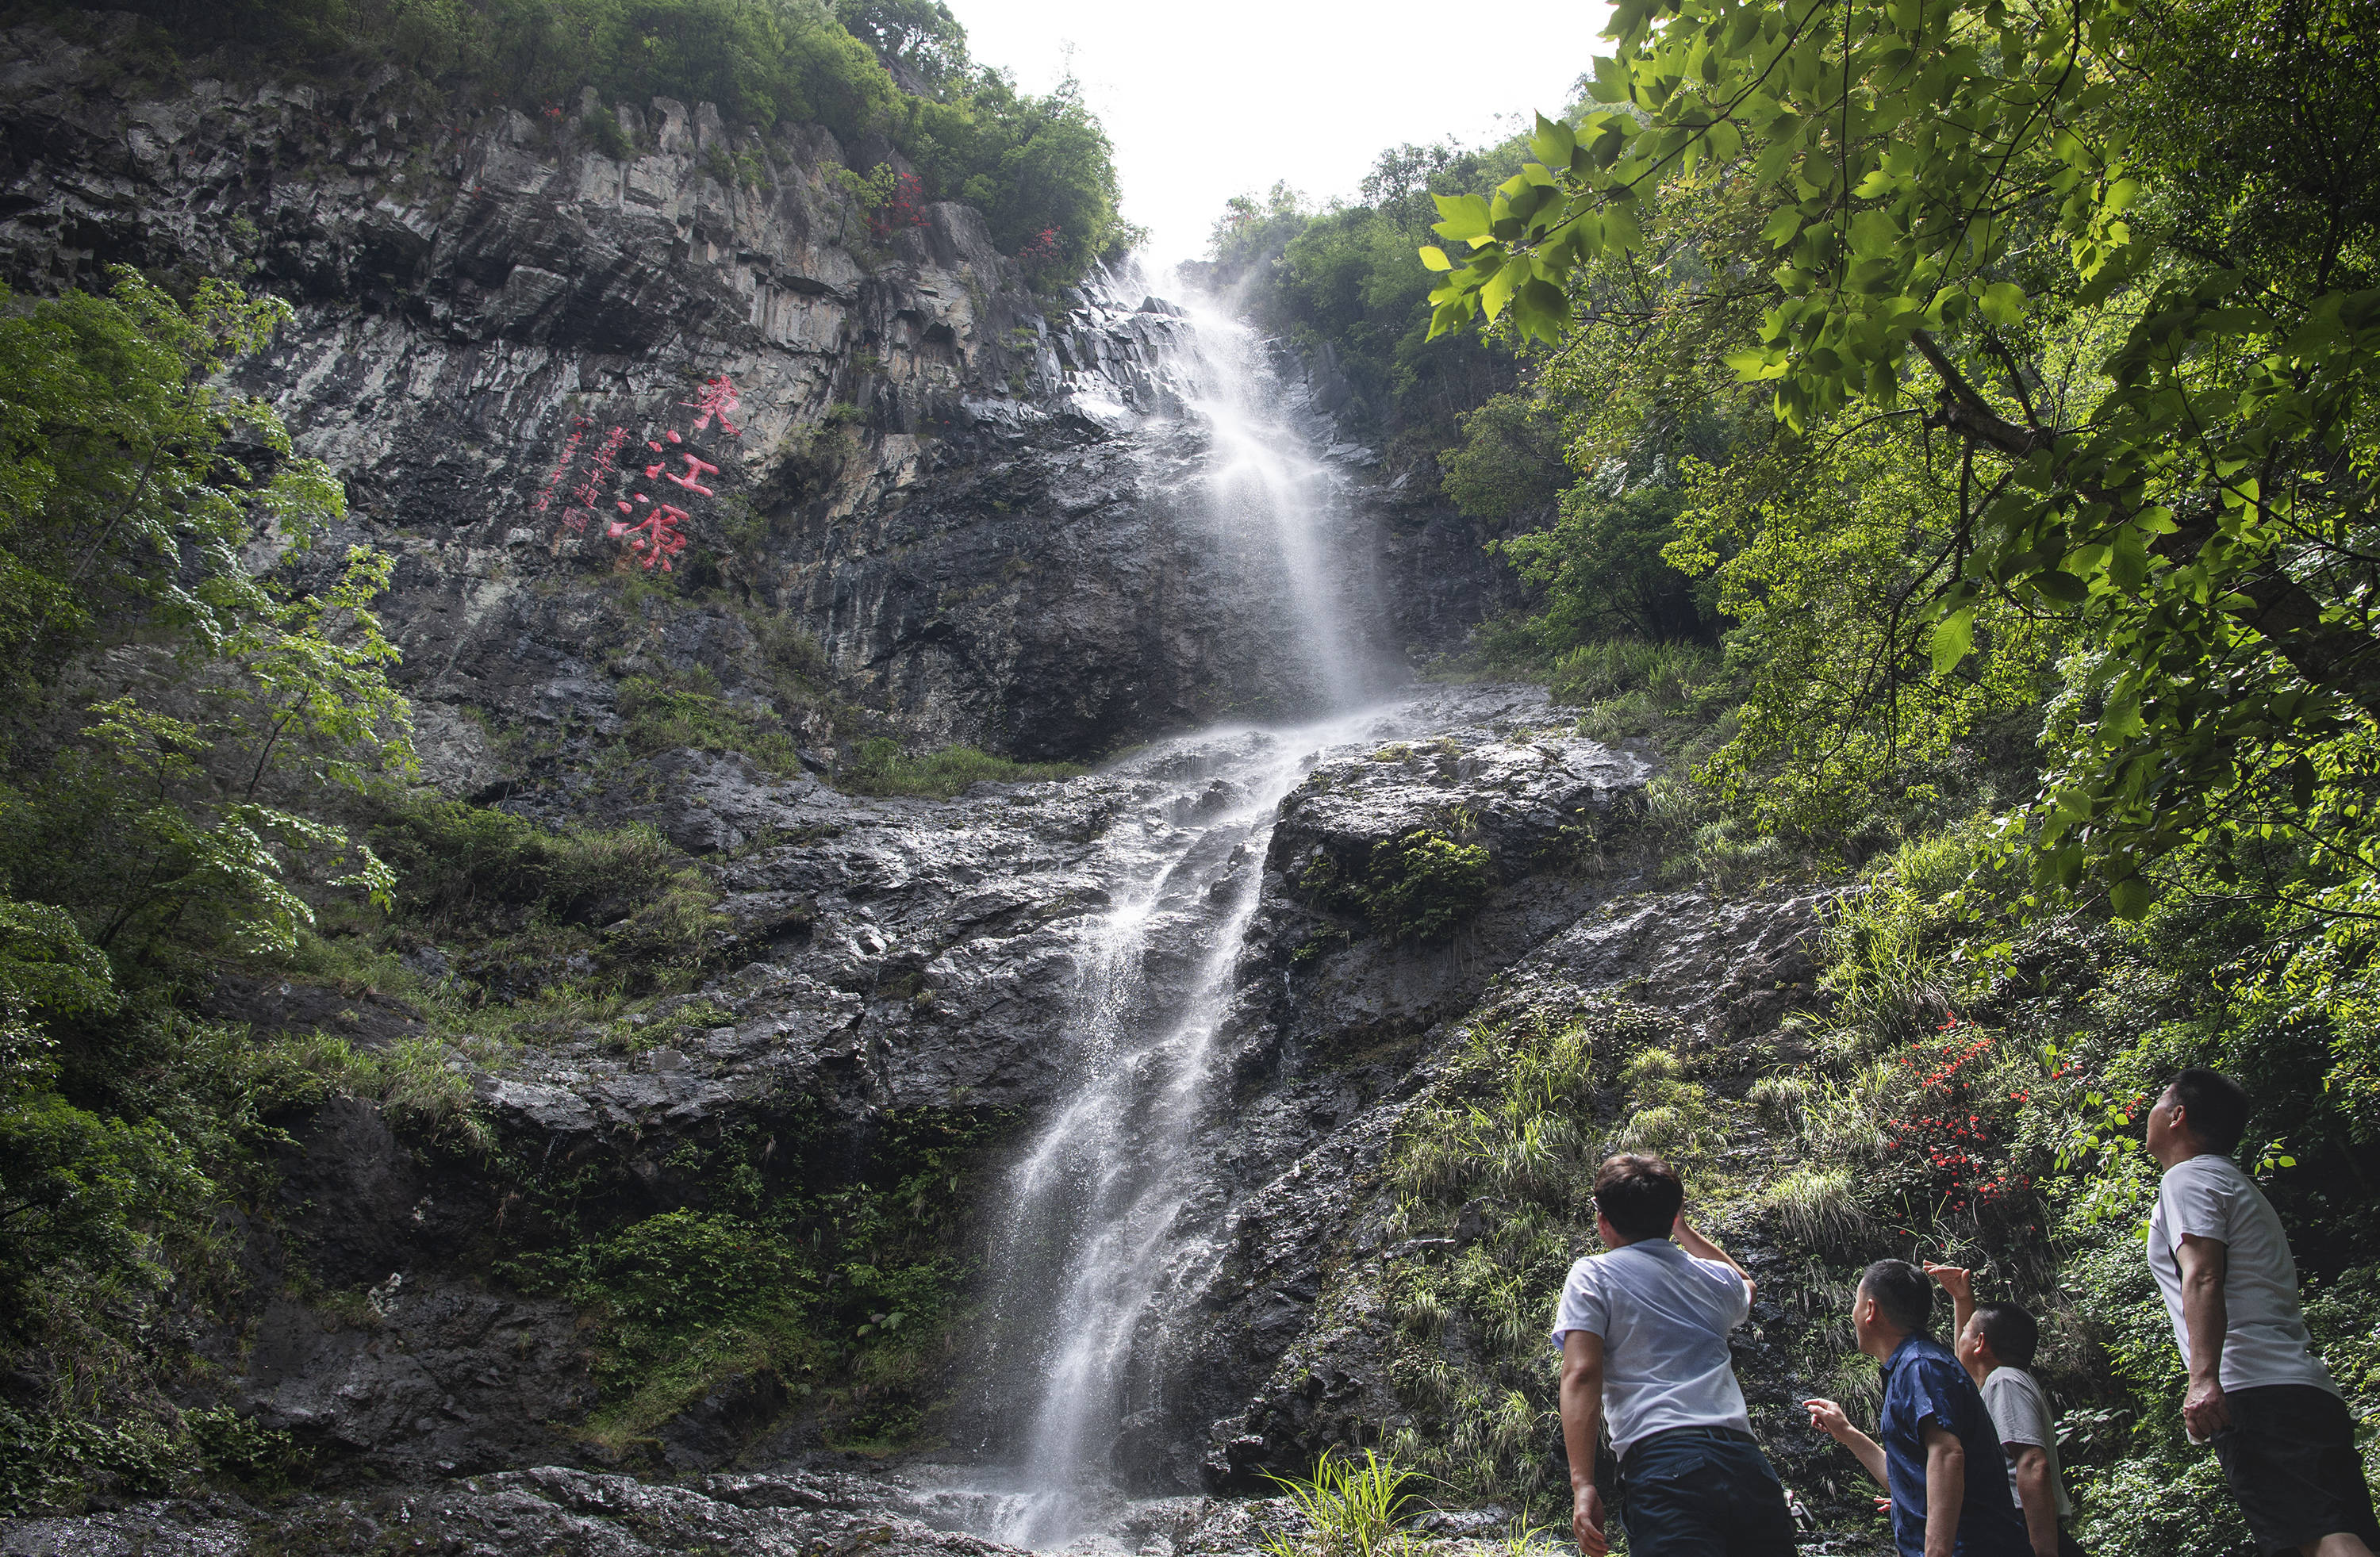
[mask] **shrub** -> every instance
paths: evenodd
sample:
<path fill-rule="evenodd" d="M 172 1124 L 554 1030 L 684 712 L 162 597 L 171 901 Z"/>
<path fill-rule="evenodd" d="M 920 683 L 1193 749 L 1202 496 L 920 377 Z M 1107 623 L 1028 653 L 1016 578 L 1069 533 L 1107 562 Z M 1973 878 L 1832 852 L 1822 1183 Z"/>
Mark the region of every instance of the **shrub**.
<path fill-rule="evenodd" d="M 643 675 L 627 677 L 618 688 L 616 708 L 625 725 L 629 750 L 641 756 L 680 748 L 746 754 L 768 771 L 789 775 L 801 771 L 795 745 L 783 728 L 771 714 L 728 701 L 709 670 L 698 668 L 669 680 Z"/>
<path fill-rule="evenodd" d="M 1402 1544 L 1393 1537 L 1394 1527 L 1416 1498 L 1413 1486 L 1423 1479 L 1366 1447 L 1359 1463 L 1352 1454 L 1324 1453 L 1310 1479 L 1272 1478 L 1314 1532 L 1313 1551 L 1320 1557 L 1369 1557 Z M 1275 1557 L 1305 1557 L 1307 1549 L 1278 1533 L 1267 1533 L 1264 1549 Z"/>
<path fill-rule="evenodd" d="M 511 969 L 493 984 L 541 986 L 560 973 L 559 962 L 583 951 L 599 966 L 590 984 L 615 992 L 678 985 L 704 964 L 724 919 L 715 911 L 718 887 L 649 825 L 549 829 L 508 813 L 462 803 L 412 800 L 393 810 L 372 827 L 372 839 L 397 872 L 397 908 L 413 924 L 437 935 L 468 935 L 478 944 L 470 967 Z"/>
<path fill-rule="evenodd" d="M 1428 940 L 1441 938 L 1478 911 L 1488 897 L 1490 880 L 1488 851 L 1482 845 L 1459 843 L 1437 832 L 1418 830 L 1399 839 L 1375 845 L 1366 893 L 1366 911 L 1376 928 L 1392 939 Z"/>
<path fill-rule="evenodd" d="M 1489 851 L 1484 845 L 1462 843 L 1437 831 L 1422 828 L 1375 844 L 1361 873 L 1348 878 L 1336 859 L 1326 853 L 1312 862 L 1298 880 L 1301 889 L 1328 908 L 1363 914 L 1374 930 L 1392 940 L 1429 941 L 1444 937 L 1476 912 L 1487 899 L 1492 880 Z M 1373 761 L 1402 762 L 1411 754 L 1404 747 L 1391 747 L 1374 754 Z"/>
<path fill-rule="evenodd" d="M 1075 777 L 1086 770 L 1078 765 L 1063 763 L 1024 763 L 989 754 L 968 745 L 954 745 L 921 754 L 910 754 L 892 738 L 875 738 L 861 743 L 855 754 L 835 772 L 836 785 L 852 792 L 865 795 L 952 797 L 978 782 L 1014 783 L 1054 780 Z"/>

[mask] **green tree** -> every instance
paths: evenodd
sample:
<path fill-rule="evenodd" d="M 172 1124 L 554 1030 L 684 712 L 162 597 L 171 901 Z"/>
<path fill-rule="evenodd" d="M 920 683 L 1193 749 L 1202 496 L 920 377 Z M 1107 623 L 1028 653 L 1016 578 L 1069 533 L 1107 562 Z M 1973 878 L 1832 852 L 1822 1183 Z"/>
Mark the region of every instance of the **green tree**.
<path fill-rule="evenodd" d="M 2375 163 L 2357 154 L 2370 130 L 2372 32 L 2341 11 L 2222 2 L 2137 10 L 2119 0 L 2053 6 L 1969 0 L 1823 7 L 1799 0 L 1627 0 L 1609 27 L 1620 53 L 1597 64 L 1596 110 L 1569 124 L 1539 119 L 1529 164 L 1488 198 L 1441 199 L 1439 235 L 1470 246 L 1461 266 L 1433 247 L 1435 330 L 1507 315 L 1521 332 L 1559 340 L 1584 266 L 1643 254 L 1662 184 L 1739 191 L 1761 214 L 1766 276 L 1718 276 L 1705 290 L 1722 310 L 1756 292 L 1763 312 L 1729 359 L 1789 430 L 1811 430 L 1834 416 L 1914 416 L 1946 440 L 1959 476 L 1947 541 L 1918 582 L 1935 675 L 1966 660 L 1987 602 L 2046 620 L 2098 649 L 2089 717 L 2071 721 L 2029 825 L 2038 880 L 2063 888 L 2094 875 L 2128 913 L 2154 901 L 2153 863 L 2229 827 L 2301 828 L 2320 796 L 2368 817 L 2369 791 L 2335 747 L 2363 737 L 2380 706 L 2371 380 L 2380 361 L 2380 291 L 2370 287 Z M 2274 31 L 2290 35 L 2273 73 L 2296 75 L 2207 140 L 2176 151 L 2159 126 L 2205 121 L 2204 79 L 2265 72 Z M 2059 361 L 2047 346 L 2107 322 L 2106 350 Z M 2370 868 L 2368 827 L 2316 842 Z M 2209 158 L 2235 171 L 2227 178 L 2192 177 Z"/>
<path fill-rule="evenodd" d="M 1004 73 L 979 69 L 965 95 L 947 103 L 914 98 L 906 102 L 899 139 L 932 189 L 944 198 L 963 199 L 984 211 L 995 245 L 1014 256 L 1053 229 L 1057 260 L 1050 273 L 1056 280 L 1078 277 L 1095 260 L 1118 257 L 1140 236 L 1118 213 L 1119 192 L 1106 133 L 1082 100 L 1078 84 L 1070 78 L 1043 97 L 1019 91 Z"/>
<path fill-rule="evenodd" d="M 288 434 L 270 404 L 225 386 L 225 368 L 263 344 L 289 309 L 209 280 L 186 307 L 134 273 L 121 271 L 108 296 L 71 293 L 0 321 L 0 610 L 16 695 L 0 727 L 7 766 L 0 785 L 0 867 L 19 893 L 69 908 L 97 946 L 118 949 L 159 936 L 225 932 L 284 947 L 311 911 L 286 878 L 305 863 L 353 862 L 334 881 L 385 898 L 389 880 L 367 848 L 289 807 L 333 783 L 353 790 L 411 763 L 407 709 L 386 677 L 396 658 L 368 606 L 388 579 L 389 559 L 352 550 L 334 581 L 310 594 L 251 570 L 241 554 L 261 531 L 299 553 L 345 508 L 342 489 L 319 462 L 291 457 Z M 79 669 L 102 645 L 120 646 L 105 676 Z M 236 433 L 265 467 L 256 472 L 233 456 Z"/>
<path fill-rule="evenodd" d="M 837 0 L 835 15 L 847 30 L 871 46 L 903 90 L 941 100 L 965 89 L 973 78 L 973 68 L 965 30 L 942 0 Z"/>

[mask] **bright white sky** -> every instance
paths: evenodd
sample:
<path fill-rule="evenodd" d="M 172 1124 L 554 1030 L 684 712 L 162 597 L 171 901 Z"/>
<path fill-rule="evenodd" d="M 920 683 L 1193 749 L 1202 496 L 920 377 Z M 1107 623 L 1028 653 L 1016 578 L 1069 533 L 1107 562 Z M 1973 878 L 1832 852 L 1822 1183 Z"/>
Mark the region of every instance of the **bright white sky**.
<path fill-rule="evenodd" d="M 1464 145 L 1500 139 L 1533 111 L 1557 112 L 1597 51 L 1608 7 L 1593 1 L 1518 8 L 1436 0 L 1199 0 L 1158 6 L 1147 0 L 949 0 L 978 61 L 1012 69 L 1026 90 L 1046 91 L 1063 76 L 1067 56 L 1114 145 L 1126 217 L 1151 231 L 1150 257 L 1159 268 L 1203 255 L 1209 229 L 1227 199 L 1285 180 L 1318 201 L 1353 197 L 1379 150 L 1452 136 Z"/>

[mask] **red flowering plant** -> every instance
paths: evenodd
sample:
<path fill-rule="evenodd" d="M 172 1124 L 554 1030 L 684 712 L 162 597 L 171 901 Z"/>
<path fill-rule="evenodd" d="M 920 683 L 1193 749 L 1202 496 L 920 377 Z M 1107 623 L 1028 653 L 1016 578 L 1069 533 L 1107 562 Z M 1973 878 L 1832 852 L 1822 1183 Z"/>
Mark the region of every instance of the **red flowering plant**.
<path fill-rule="evenodd" d="M 882 242 L 899 229 L 925 225 L 926 219 L 922 212 L 922 182 L 916 174 L 901 172 L 895 179 L 890 195 L 870 217 L 870 235 Z"/>
<path fill-rule="evenodd" d="M 1020 249 L 1015 259 L 1029 272 L 1038 274 L 1058 261 L 1062 256 L 1060 245 L 1061 227 L 1053 225 L 1045 229 Z"/>
<path fill-rule="evenodd" d="M 1884 1159 L 1876 1186 L 1887 1200 L 1898 1201 L 1912 1217 L 1934 1221 L 1950 1217 L 1993 1218 L 2018 1214 L 2030 1201 L 2033 1177 L 2018 1171 L 2011 1159 L 2014 1114 L 2030 1100 L 2027 1089 L 2003 1090 L 1991 1078 L 1998 1043 L 1995 1036 L 1953 1014 L 1932 1039 L 1910 1046 L 1899 1058 L 1904 1100 L 1883 1127 Z"/>

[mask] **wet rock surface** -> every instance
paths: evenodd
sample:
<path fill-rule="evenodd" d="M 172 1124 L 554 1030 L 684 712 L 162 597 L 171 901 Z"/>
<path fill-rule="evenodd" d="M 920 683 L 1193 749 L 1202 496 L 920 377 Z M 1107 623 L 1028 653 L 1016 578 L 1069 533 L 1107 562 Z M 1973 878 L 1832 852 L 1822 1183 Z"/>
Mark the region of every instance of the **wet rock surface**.
<path fill-rule="evenodd" d="M 422 1551 L 459 1557 L 647 1557 L 715 1551 L 777 1557 L 846 1557 L 864 1552 L 906 1557 L 995 1557 L 1019 1550 L 943 1527 L 965 1502 L 892 1476 L 810 1471 L 704 1477 L 678 1485 L 658 1485 L 612 1474 L 544 1466 L 367 1498 L 298 1498 L 267 1512 L 230 1498 L 153 1502 L 88 1518 L 0 1521 L 0 1557 L 262 1557 L 265 1552 Z M 1285 1503 L 1186 1497 L 1121 1503 L 1115 1513 L 1113 1542 L 1099 1548 L 1168 1557 L 1240 1557 L 1261 1551 L 1268 1531 L 1302 1527 Z"/>
<path fill-rule="evenodd" d="M 1420 1038 L 1403 1064 L 1373 1062 L 1341 1070 L 1342 1114 L 1247 1201 L 1236 1226 L 1231 1276 L 1209 1298 L 1229 1297 L 1192 1347 L 1208 1355 L 1273 1363 L 1259 1382 L 1240 1372 L 1207 1400 L 1238 1399 L 1207 1426 L 1203 1468 L 1218 1484 L 1253 1486 L 1257 1474 L 1305 1467 L 1330 1444 L 1377 1442 L 1413 1418 L 1392 1385 L 1383 1273 L 1394 1261 L 1442 1261 L 1478 1237 L 1478 1218 L 1495 1214 L 1492 1205 L 1475 1205 L 1442 1233 L 1390 1237 L 1386 1231 L 1396 1199 L 1381 1188 L 1381 1172 L 1403 1116 L 1432 1096 L 1471 1001 L 1451 994 L 1461 1008 Z M 1797 895 L 1724 902 L 1694 893 L 1632 893 L 1624 877 L 1618 891 L 1494 974 L 1495 1001 L 1560 1011 L 1615 996 L 1682 1018 L 1692 1041 L 1706 1045 L 1773 1032 L 1787 1010 L 1809 1001 L 1807 986 L 1778 975 L 1807 972 L 1818 926 L 1816 897 Z M 1752 1218 L 1739 1218 L 1719 1232 L 1759 1279 L 1782 1274 L 1770 1232 Z M 1760 1325 L 1785 1317 L 1768 1303 L 1737 1339 L 1747 1379 L 1757 1372 Z M 1762 1403 L 1781 1428 L 1792 1425 L 1787 1386 L 1779 1380 Z M 1756 1160 L 1761 1148 L 1755 1141 L 1737 1147 L 1739 1158 Z M 1446 1343 L 1462 1362 L 1459 1334 Z"/>
<path fill-rule="evenodd" d="M 1390 1263 L 1459 1249 L 1466 1228 L 1390 1238 L 1381 1172 L 1402 1119 L 1432 1092 L 1464 1016 L 1488 997 L 1559 1003 L 1616 994 L 1679 1017 L 1694 1043 L 1720 1045 L 1767 1033 L 1806 994 L 1819 900 L 1804 894 L 1730 901 L 1650 888 L 1630 843 L 1646 765 L 1563 732 L 1540 692 L 1481 687 L 1435 694 L 1314 756 L 1308 778 L 1281 806 L 1226 1020 L 1228 1099 L 1195 1143 L 1201 1191 L 1184 1213 L 1209 1230 L 1171 1290 L 1163 1403 L 1128 1425 L 1129 1449 L 1160 1483 L 1251 1491 L 1334 1442 L 1374 1442 L 1406 1415 L 1390 1382 L 1382 1279 Z M 662 800 L 734 830 L 711 862 L 742 962 L 693 995 L 718 1020 L 640 1050 L 602 1036 L 556 1039 L 495 1064 L 455 1058 L 502 1140 L 552 1172 L 597 1162 L 619 1184 L 649 1184 L 655 1210 L 674 1204 L 667 1160 L 677 1143 L 825 1115 L 857 1131 L 885 1109 L 983 1099 L 1036 1117 L 1067 1085 L 1066 1052 L 1054 1019 L 1075 975 L 1077 926 L 1121 888 L 1101 839 L 1150 807 L 1196 807 L 1214 783 L 1158 750 L 1119 767 L 1063 781 L 978 787 L 954 801 L 868 801 L 692 753 L 709 804 Z M 585 1339 L 562 1299 L 523 1298 L 454 1261 L 515 1208 L 453 1155 L 408 1150 L 368 1104 L 338 1104 L 310 1118 L 285 1156 L 282 1237 L 328 1284 L 364 1291 L 370 1311 L 334 1316 L 293 1299 L 268 1306 L 218 1396 L 317 1449 L 334 1480 L 352 1466 L 419 1490 L 411 1517 L 454 1550 L 650 1551 L 646 1529 L 708 1530 L 755 1551 L 852 1539 L 860 1514 L 736 1502 L 710 1482 L 667 1489 L 601 1472 L 602 1453 L 569 1430 L 595 1401 Z M 1321 855 L 1355 859 L 1417 828 L 1455 827 L 1488 851 L 1486 899 L 1442 943 L 1405 945 L 1315 900 L 1301 877 Z M 819 1455 L 769 1382 L 730 1380 L 662 1432 L 662 1457 L 677 1474 L 808 1463 Z M 220 1551 L 230 1524 L 129 1512 L 11 1532 L 23 1550 L 115 1551 L 109 1545 L 25 1547 L 33 1539 L 104 1541 L 152 1516 L 160 1550 Z M 335 1500 L 265 1517 L 275 1527 L 339 1518 L 385 1527 L 387 1510 Z M 1768 1258 L 1759 1227 L 1726 1230 L 1750 1261 Z M 459 1492 L 450 1479 L 552 1462 L 581 1467 L 480 1478 Z M 878 1520 L 893 1543 L 958 1541 Z"/>

